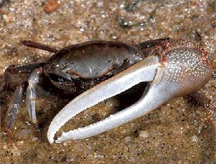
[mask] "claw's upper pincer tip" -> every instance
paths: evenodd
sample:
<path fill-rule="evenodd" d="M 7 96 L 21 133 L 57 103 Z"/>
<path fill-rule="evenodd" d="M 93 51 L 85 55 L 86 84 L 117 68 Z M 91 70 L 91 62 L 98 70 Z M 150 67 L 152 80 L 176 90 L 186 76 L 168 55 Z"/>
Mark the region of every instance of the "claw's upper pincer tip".
<path fill-rule="evenodd" d="M 47 132 L 47 138 L 50 144 L 53 144 L 54 142 L 54 135 L 55 133 L 50 129 L 53 129 L 49 127 L 49 128 Z"/>
<path fill-rule="evenodd" d="M 50 144 L 53 144 L 54 142 L 54 141 L 53 137 L 50 137 L 48 133 L 47 136 L 47 138 Z"/>

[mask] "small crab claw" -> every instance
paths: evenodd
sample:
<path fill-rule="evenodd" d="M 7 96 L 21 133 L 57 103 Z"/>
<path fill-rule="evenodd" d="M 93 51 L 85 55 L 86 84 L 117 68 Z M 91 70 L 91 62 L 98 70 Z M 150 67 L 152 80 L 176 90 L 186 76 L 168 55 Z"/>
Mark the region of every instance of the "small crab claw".
<path fill-rule="evenodd" d="M 38 69 L 35 69 L 31 74 L 28 79 L 28 86 L 26 92 L 26 102 L 29 115 L 30 118 L 33 123 L 36 123 L 37 122 L 35 106 L 36 92 L 35 87 L 39 81 L 39 74 L 42 72 Z"/>
<path fill-rule="evenodd" d="M 70 119 L 84 110 L 124 91 L 141 82 L 150 82 L 154 80 L 156 73 L 161 65 L 157 56 L 152 56 L 145 59 L 136 64 L 124 71 L 92 88 L 84 93 L 77 97 L 64 107 L 55 117 L 51 123 L 48 130 L 47 136 L 50 143 L 54 143 L 54 136 L 57 131 Z M 105 119 L 94 124 L 88 126 L 84 128 L 81 128 L 64 133 L 62 135 L 56 142 L 60 143 L 60 142 L 71 139 L 81 139 L 96 135 L 105 131 L 112 129 L 132 120 L 140 116 L 161 104 L 161 101 L 156 104 L 147 104 L 148 100 L 143 101 L 144 96 L 140 101 L 128 108 L 116 114 L 112 115 Z M 153 99 L 153 95 L 154 89 L 150 92 L 148 98 Z M 143 105 L 149 106 L 143 108 Z"/>

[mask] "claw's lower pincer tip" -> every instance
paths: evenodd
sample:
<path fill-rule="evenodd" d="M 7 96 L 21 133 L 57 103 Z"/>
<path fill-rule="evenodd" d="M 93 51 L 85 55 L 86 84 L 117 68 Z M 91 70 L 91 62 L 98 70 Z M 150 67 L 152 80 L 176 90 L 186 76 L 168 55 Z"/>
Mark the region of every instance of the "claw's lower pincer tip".
<path fill-rule="evenodd" d="M 54 142 L 57 143 L 61 143 L 62 141 L 58 139 Z"/>

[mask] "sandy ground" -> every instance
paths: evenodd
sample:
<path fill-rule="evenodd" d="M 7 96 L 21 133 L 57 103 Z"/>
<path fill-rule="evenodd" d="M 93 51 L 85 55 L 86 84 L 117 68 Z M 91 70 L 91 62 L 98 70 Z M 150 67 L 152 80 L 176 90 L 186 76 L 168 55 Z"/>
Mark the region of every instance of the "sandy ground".
<path fill-rule="evenodd" d="M 21 39 L 37 41 L 58 48 L 68 45 L 98 39 L 123 41 L 131 44 L 158 38 L 180 38 L 194 40 L 198 42 L 209 52 L 214 68 L 216 68 L 216 59 L 215 54 L 216 48 L 216 2 L 212 0 L 133 0 L 59 0 L 60 5 L 50 9 L 44 8 L 47 0 L 6 0 L 0 7 L 0 80 L 2 84 L 4 70 L 11 64 L 25 64 L 45 61 L 53 54 L 43 51 L 25 47 L 20 44 Z M 122 126 L 88 139 L 71 141 L 60 144 L 50 145 L 46 138 L 47 129 L 51 120 L 57 113 L 69 100 L 60 96 L 44 92 L 44 96 L 40 96 L 37 101 L 38 125 L 30 124 L 25 104 L 23 103 L 13 130 L 9 131 L 1 125 L 0 158 L 0 163 L 216 163 L 216 119 L 213 115 L 209 114 L 209 110 L 201 105 L 190 102 L 188 97 L 175 98 L 149 114 Z M 64 129 L 79 127 L 93 122 L 95 118 L 103 118 L 116 111 L 116 107 L 119 103 L 116 99 L 112 98 L 84 112 L 67 124 Z M 0 93 L 1 121 L 4 120 L 13 91 Z M 212 78 L 202 90 L 215 104 L 216 81 Z"/>

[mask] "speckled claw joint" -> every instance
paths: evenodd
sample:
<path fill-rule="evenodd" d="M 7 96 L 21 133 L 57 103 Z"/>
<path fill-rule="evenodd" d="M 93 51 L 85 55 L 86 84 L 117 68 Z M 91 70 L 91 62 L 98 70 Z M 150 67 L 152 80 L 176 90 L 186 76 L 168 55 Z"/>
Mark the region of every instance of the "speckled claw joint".
<path fill-rule="evenodd" d="M 143 95 L 138 102 L 123 110 L 115 114 L 111 115 L 107 118 L 98 122 L 92 124 L 88 126 L 64 132 L 55 142 L 58 143 L 72 139 L 83 139 L 100 134 L 101 133 L 122 125 L 147 113 L 160 106 L 174 97 L 186 95 L 196 91 L 207 83 L 211 77 L 213 71 L 207 59 L 206 54 L 203 50 L 191 42 L 182 40 L 171 40 L 166 42 L 158 49 L 153 50 L 148 57 L 113 77 L 88 90 L 71 101 L 57 114 L 50 124 L 47 135 L 48 139 L 51 144 L 54 142 L 54 137 L 56 133 L 67 121 L 83 111 L 99 103 L 124 91 L 141 82 L 149 82 L 149 84 Z"/>

